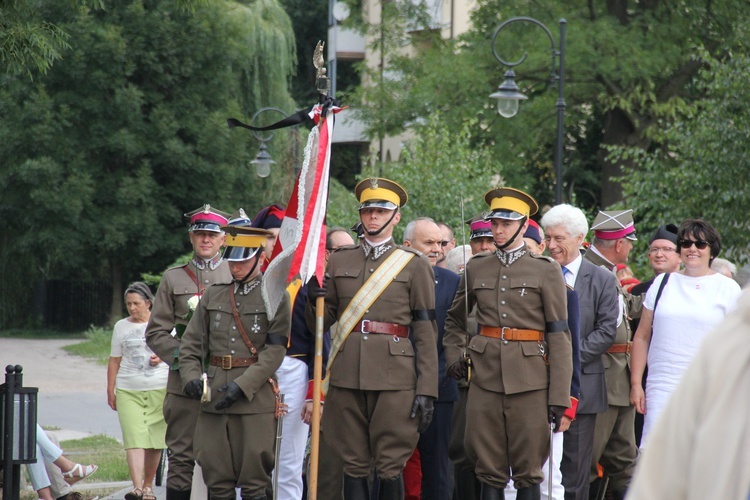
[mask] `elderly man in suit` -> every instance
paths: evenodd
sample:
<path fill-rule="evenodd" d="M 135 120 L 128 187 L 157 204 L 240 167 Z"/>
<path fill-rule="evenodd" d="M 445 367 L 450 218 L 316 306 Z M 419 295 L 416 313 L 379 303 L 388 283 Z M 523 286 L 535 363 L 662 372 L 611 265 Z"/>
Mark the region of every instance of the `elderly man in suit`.
<path fill-rule="evenodd" d="M 561 265 L 566 283 L 573 286 L 578 293 L 580 310 L 580 398 L 575 419 L 564 436 L 563 457 L 561 467 L 566 500 L 589 500 L 589 475 L 597 414 L 608 410 L 604 362 L 602 355 L 614 344 L 619 310 L 615 275 L 583 259 L 579 249 L 588 231 L 588 223 L 581 209 L 563 203 L 550 209 L 541 220 L 549 255 Z"/>

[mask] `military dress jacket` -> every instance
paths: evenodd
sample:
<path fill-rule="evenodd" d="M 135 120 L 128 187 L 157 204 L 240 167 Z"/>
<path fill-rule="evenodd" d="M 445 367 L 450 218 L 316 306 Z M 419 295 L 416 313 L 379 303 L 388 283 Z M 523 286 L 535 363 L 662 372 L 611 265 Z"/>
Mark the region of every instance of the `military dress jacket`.
<path fill-rule="evenodd" d="M 233 280 L 226 261 L 221 261 L 213 271 L 208 264 L 201 270 L 196 267 L 192 259 L 188 264 L 170 268 L 164 272 L 154 300 L 150 318 L 146 330 L 146 342 L 150 349 L 171 367 L 168 378 L 167 392 L 174 394 L 182 394 L 182 386 L 177 365 L 181 343 L 180 338 L 172 335 L 176 325 L 187 325 L 189 312 L 188 300 L 200 292 L 192 277 L 185 271 L 185 267 L 195 275 L 204 290 L 217 283 L 228 283 Z"/>
<path fill-rule="evenodd" d="M 291 322 L 289 297 L 285 293 L 274 318 L 268 319 L 260 285 L 255 287 L 244 295 L 242 285 L 235 292 L 236 305 L 241 322 L 249 339 L 257 351 L 257 362 L 249 366 L 225 369 L 221 366 L 208 365 L 207 372 L 212 395 L 212 402 L 200 404 L 202 411 L 213 413 L 248 414 L 273 412 L 275 408 L 275 395 L 270 381 L 284 359 Z M 231 356 L 237 358 L 251 358 L 252 354 L 236 325 L 232 309 L 230 290 L 235 284 L 231 283 L 224 285 L 214 285 L 206 291 L 183 336 L 180 354 L 180 373 L 183 387 L 190 381 L 201 377 L 204 357 Z M 227 409 L 219 411 L 214 408 L 223 395 L 216 390 L 232 381 L 238 384 L 245 396 Z"/>
<path fill-rule="evenodd" d="M 582 259 L 574 286 L 579 298 L 580 342 L 580 356 L 581 368 L 579 404 L 577 414 L 593 414 L 606 411 L 608 407 L 607 392 L 603 356 L 615 341 L 617 317 L 619 313 L 616 282 L 614 274 L 593 264 L 586 259 Z"/>
<path fill-rule="evenodd" d="M 527 251 L 509 266 L 502 264 L 494 251 L 477 254 L 468 262 L 453 304 L 448 313 L 444 343 L 447 367 L 459 360 L 466 344 L 466 301 L 464 291 L 468 291 L 468 307 L 470 311 L 476 304 L 476 320 L 480 326 L 528 329 L 545 332 L 546 341 L 507 341 L 476 334 L 470 338 L 468 348 L 473 367 L 471 383 L 489 391 L 513 394 L 549 388 L 548 405 L 570 407 L 570 388 L 573 369 L 571 339 L 567 322 L 567 291 L 560 266 L 553 260 Z"/>
<path fill-rule="evenodd" d="M 630 406 L 630 353 L 608 353 L 603 354 L 608 404 L 616 406 Z M 642 302 L 642 297 L 632 295 L 623 289 L 618 279 L 614 279 L 618 295 L 618 312 L 616 336 L 613 344 L 624 344 L 633 340 L 630 320 L 635 316 L 640 316 L 640 309 Z M 583 258 L 613 274 L 612 264 L 592 250 L 588 250 Z"/>
<path fill-rule="evenodd" d="M 420 253 L 408 247 L 398 247 L 390 240 L 383 245 L 390 248 L 376 258 L 374 249 L 367 256 L 361 245 L 342 247 L 331 255 L 327 267 L 327 290 L 324 319 L 326 330 L 337 321 L 365 282 L 397 248 L 416 254 L 397 275 L 362 317 L 363 320 L 392 323 L 412 328 L 409 338 L 401 338 L 394 335 L 352 332 L 342 345 L 333 362 L 329 376 L 330 384 L 337 387 L 362 390 L 416 390 L 416 394 L 438 397 L 438 367 L 436 323 L 434 319 L 435 297 L 434 274 L 428 260 Z M 315 324 L 314 301 L 309 301 L 306 313 L 308 327 L 313 328 Z"/>

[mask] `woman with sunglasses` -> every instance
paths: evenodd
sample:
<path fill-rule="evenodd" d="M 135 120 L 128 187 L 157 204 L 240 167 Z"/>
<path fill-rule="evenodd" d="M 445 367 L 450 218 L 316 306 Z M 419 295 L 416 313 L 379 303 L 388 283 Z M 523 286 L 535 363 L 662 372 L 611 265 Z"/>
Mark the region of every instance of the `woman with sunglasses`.
<path fill-rule="evenodd" d="M 634 338 L 631 359 L 631 402 L 639 413 L 644 414 L 644 424 L 641 448 L 646 443 L 647 435 L 679 382 L 683 373 L 696 355 L 703 339 L 735 306 L 741 292 L 739 285 L 733 280 L 710 269 L 710 265 L 722 249 L 718 232 L 708 223 L 699 219 L 686 219 L 679 227 L 677 236 L 678 250 L 684 267 L 682 271 L 662 274 L 656 277 L 644 300 L 642 316 Z M 643 371 L 648 363 L 648 383 L 645 393 L 642 383 Z"/>

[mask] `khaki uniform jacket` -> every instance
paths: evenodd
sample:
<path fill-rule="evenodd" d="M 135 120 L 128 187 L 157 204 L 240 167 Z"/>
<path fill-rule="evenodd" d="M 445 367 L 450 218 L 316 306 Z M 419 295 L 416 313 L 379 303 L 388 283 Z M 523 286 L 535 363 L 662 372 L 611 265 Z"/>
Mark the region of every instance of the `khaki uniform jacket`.
<path fill-rule="evenodd" d="M 273 412 L 275 408 L 275 396 L 269 380 L 280 366 L 286 353 L 286 346 L 291 324 L 291 310 L 288 295 L 284 295 L 275 317 L 269 321 L 262 297 L 261 286 L 257 286 L 246 295 L 240 295 L 241 288 L 234 293 L 240 318 L 248 337 L 257 350 L 258 356 L 257 362 L 248 367 L 239 367 L 226 370 L 219 366 L 208 366 L 207 372 L 212 394 L 212 402 L 200 404 L 202 411 L 213 413 L 248 414 Z M 248 358 L 252 355 L 236 326 L 232 311 L 230 289 L 235 284 L 231 283 L 226 285 L 216 285 L 209 288 L 204 295 L 183 336 L 180 354 L 180 372 L 183 387 L 190 381 L 202 377 L 202 350 L 208 357 L 229 355 L 240 358 Z M 238 384 L 245 396 L 227 409 L 219 411 L 214 408 L 223 395 L 216 390 L 233 381 Z M 266 343 L 269 335 L 275 336 L 277 340 L 273 345 Z"/>
<path fill-rule="evenodd" d="M 448 314 L 444 341 L 447 367 L 460 359 L 466 343 L 466 309 L 464 290 L 468 290 L 468 306 L 470 311 L 476 304 L 476 317 L 478 325 L 538 330 L 546 332 L 547 342 L 511 341 L 505 343 L 501 340 L 479 335 L 470 338 L 468 350 L 473 366 L 471 383 L 489 391 L 512 394 L 549 388 L 548 404 L 566 407 L 570 406 L 570 386 L 573 368 L 571 339 L 567 324 L 567 291 L 560 266 L 554 260 L 528 252 L 506 268 L 494 253 L 479 253 L 468 262 L 453 304 Z M 549 360 L 549 372 L 543 356 L 546 352 Z"/>
<path fill-rule="evenodd" d="M 404 251 L 416 254 L 398 274 L 361 319 L 398 324 L 411 327 L 410 339 L 396 337 L 392 335 L 351 333 L 335 358 L 330 375 L 330 384 L 337 387 L 362 390 L 416 390 L 416 394 L 438 398 L 438 383 L 437 330 L 435 320 L 413 320 L 412 312 L 432 311 L 434 319 L 435 297 L 434 275 L 428 260 L 419 253 L 407 247 L 399 247 Z M 384 243 L 393 247 L 374 261 L 372 252 L 366 257 L 360 245 L 340 248 L 330 256 L 327 268 L 328 290 L 325 300 L 325 330 L 337 321 L 355 295 L 373 273 L 398 247 L 391 241 Z M 308 327 L 314 328 L 315 320 L 311 299 L 306 310 Z"/>
<path fill-rule="evenodd" d="M 618 406 L 630 406 L 630 353 L 603 353 L 602 358 L 605 369 L 605 376 L 607 388 L 607 400 L 609 405 Z M 632 332 L 630 328 L 630 320 L 635 314 L 640 315 L 640 310 L 643 297 L 631 295 L 624 290 L 616 278 L 619 313 L 615 340 L 614 344 L 623 344 L 632 340 Z M 612 266 L 609 262 L 593 251 L 589 250 L 584 255 L 584 259 L 612 273 Z"/>
<path fill-rule="evenodd" d="M 227 263 L 223 260 L 216 269 L 212 270 L 208 266 L 203 270 L 198 270 L 191 260 L 187 265 L 174 267 L 165 271 L 157 291 L 148 325 L 146 331 L 146 342 L 150 349 L 171 367 L 166 392 L 183 395 L 178 366 L 175 362 L 179 356 L 180 348 L 180 339 L 171 334 L 177 324 L 186 325 L 189 311 L 187 301 L 199 292 L 198 288 L 195 283 L 185 271 L 185 267 L 189 268 L 206 288 L 215 283 L 229 283 L 232 279 Z"/>

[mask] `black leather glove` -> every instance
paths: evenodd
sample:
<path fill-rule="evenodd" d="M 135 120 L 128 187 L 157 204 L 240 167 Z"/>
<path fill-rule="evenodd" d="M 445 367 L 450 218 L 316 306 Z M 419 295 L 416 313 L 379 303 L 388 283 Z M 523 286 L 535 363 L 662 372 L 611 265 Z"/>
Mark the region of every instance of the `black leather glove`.
<path fill-rule="evenodd" d="M 434 411 L 434 404 L 435 398 L 430 396 L 421 395 L 417 395 L 414 400 L 411 411 L 410 418 L 416 418 L 418 411 L 421 415 L 420 422 L 417 432 L 421 433 L 425 431 L 429 426 L 432 420 Z"/>
<path fill-rule="evenodd" d="M 548 408 L 548 422 L 555 424 L 554 428 L 554 432 L 557 432 L 559 430 L 566 407 L 553 405 L 549 405 Z"/>
<path fill-rule="evenodd" d="M 467 378 L 469 362 L 469 358 L 463 357 L 448 367 L 447 371 L 447 375 L 455 380 L 459 380 Z"/>
<path fill-rule="evenodd" d="M 200 400 L 202 396 L 203 392 L 203 381 L 200 379 L 193 379 L 187 383 L 184 389 L 184 393 L 189 397 L 193 399 Z"/>
<path fill-rule="evenodd" d="M 235 382 L 231 382 L 220 387 L 216 392 L 225 393 L 223 398 L 216 404 L 215 408 L 218 410 L 222 410 L 228 408 L 237 402 L 244 394 L 240 387 Z"/>
<path fill-rule="evenodd" d="M 322 286 L 318 284 L 317 276 L 313 276 L 308 282 L 308 296 L 312 298 L 325 297 L 327 293 L 327 281 L 329 277 L 327 273 L 323 278 L 323 282 Z"/>

